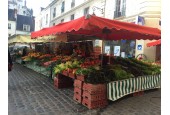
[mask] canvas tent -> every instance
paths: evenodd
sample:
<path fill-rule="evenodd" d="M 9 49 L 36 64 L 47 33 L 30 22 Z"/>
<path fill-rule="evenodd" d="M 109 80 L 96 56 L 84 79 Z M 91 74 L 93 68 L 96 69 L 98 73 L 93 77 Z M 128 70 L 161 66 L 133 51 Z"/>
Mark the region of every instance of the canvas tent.
<path fill-rule="evenodd" d="M 83 16 L 79 18 L 68 22 L 62 23 L 59 24 L 52 27 L 41 29 L 43 30 L 32 32 L 31 34 L 31 38 L 34 39 L 35 39 L 42 36 L 55 35 L 65 34 L 72 35 L 83 35 L 87 36 L 96 37 L 103 40 L 112 40 L 131 39 L 156 40 L 161 39 L 161 32 L 159 29 L 155 28 L 148 27 L 144 26 L 137 25 L 132 23 L 123 22 L 115 20 L 112 20 L 95 16 L 93 15 L 86 15 L 88 16 Z"/>

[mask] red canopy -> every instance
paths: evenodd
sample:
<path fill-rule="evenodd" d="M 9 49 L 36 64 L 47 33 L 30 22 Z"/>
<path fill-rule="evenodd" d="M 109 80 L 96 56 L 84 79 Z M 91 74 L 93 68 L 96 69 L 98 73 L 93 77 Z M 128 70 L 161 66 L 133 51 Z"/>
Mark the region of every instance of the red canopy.
<path fill-rule="evenodd" d="M 161 44 L 161 40 L 155 40 L 157 41 L 147 43 L 147 47 L 159 45 Z"/>
<path fill-rule="evenodd" d="M 159 29 L 143 26 L 138 25 L 131 23 L 124 22 L 113 20 L 108 19 L 99 17 L 92 15 L 87 15 L 86 17 L 84 16 L 74 20 L 67 22 L 58 24 L 58 25 L 40 30 L 41 31 L 32 32 L 31 34 L 31 38 L 35 38 L 37 37 L 50 35 L 55 34 L 63 34 L 61 33 L 76 35 L 85 35 L 98 37 L 100 39 L 111 40 L 130 39 L 142 39 L 147 40 L 145 39 L 153 40 L 153 39 L 157 40 L 161 38 L 161 33 Z"/>

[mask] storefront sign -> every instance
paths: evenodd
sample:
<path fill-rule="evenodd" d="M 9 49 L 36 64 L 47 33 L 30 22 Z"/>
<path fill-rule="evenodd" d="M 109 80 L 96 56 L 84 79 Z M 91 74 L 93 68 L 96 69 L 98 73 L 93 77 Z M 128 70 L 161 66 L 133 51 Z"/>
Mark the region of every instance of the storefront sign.
<path fill-rule="evenodd" d="M 120 46 L 114 46 L 114 56 L 120 56 Z"/>
<path fill-rule="evenodd" d="M 138 45 L 137 48 L 138 50 L 142 50 L 142 45 Z"/>
<path fill-rule="evenodd" d="M 105 46 L 105 52 L 108 56 L 110 53 L 110 46 Z"/>
<path fill-rule="evenodd" d="M 144 25 L 145 23 L 144 17 L 140 16 L 136 16 L 136 24 L 140 25 Z"/>
<path fill-rule="evenodd" d="M 99 40 L 95 40 L 95 46 L 99 46 Z"/>
<path fill-rule="evenodd" d="M 124 58 L 125 58 L 125 52 L 121 52 L 121 57 Z"/>

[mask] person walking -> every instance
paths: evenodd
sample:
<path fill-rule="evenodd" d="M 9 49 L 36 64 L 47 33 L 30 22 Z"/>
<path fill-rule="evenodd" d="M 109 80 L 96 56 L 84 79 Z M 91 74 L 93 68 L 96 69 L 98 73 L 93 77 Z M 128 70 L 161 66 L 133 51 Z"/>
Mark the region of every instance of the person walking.
<path fill-rule="evenodd" d="M 12 67 L 13 65 L 11 57 L 9 50 L 8 51 L 8 71 L 12 71 Z"/>

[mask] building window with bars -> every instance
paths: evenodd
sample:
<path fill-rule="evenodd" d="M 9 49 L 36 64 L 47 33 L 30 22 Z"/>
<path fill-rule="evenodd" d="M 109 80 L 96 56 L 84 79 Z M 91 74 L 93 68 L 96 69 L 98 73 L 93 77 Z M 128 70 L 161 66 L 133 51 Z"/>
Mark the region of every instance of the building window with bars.
<path fill-rule="evenodd" d="M 71 8 L 73 8 L 75 5 L 75 0 L 72 0 L 71 4 Z"/>
<path fill-rule="evenodd" d="M 54 8 L 53 11 L 53 18 L 57 17 L 56 16 L 56 8 Z"/>
<path fill-rule="evenodd" d="M 125 16 L 126 8 L 126 0 L 117 0 L 115 1 L 115 5 L 114 18 L 115 18 L 123 16 Z"/>
<path fill-rule="evenodd" d="M 62 4 L 61 9 L 61 13 L 63 13 L 65 8 L 65 1 L 63 1 Z"/>
<path fill-rule="evenodd" d="M 84 9 L 84 15 L 90 14 L 89 13 L 89 7 L 88 7 Z"/>
<path fill-rule="evenodd" d="M 8 23 L 8 29 L 11 29 L 11 25 L 12 24 Z"/>
<path fill-rule="evenodd" d="M 30 31 L 30 25 L 27 25 L 23 24 L 23 31 Z"/>
<path fill-rule="evenodd" d="M 73 15 L 72 13 L 71 18 L 70 20 L 74 20 L 74 13 Z"/>
<path fill-rule="evenodd" d="M 48 24 L 48 14 L 46 14 L 46 24 Z"/>

